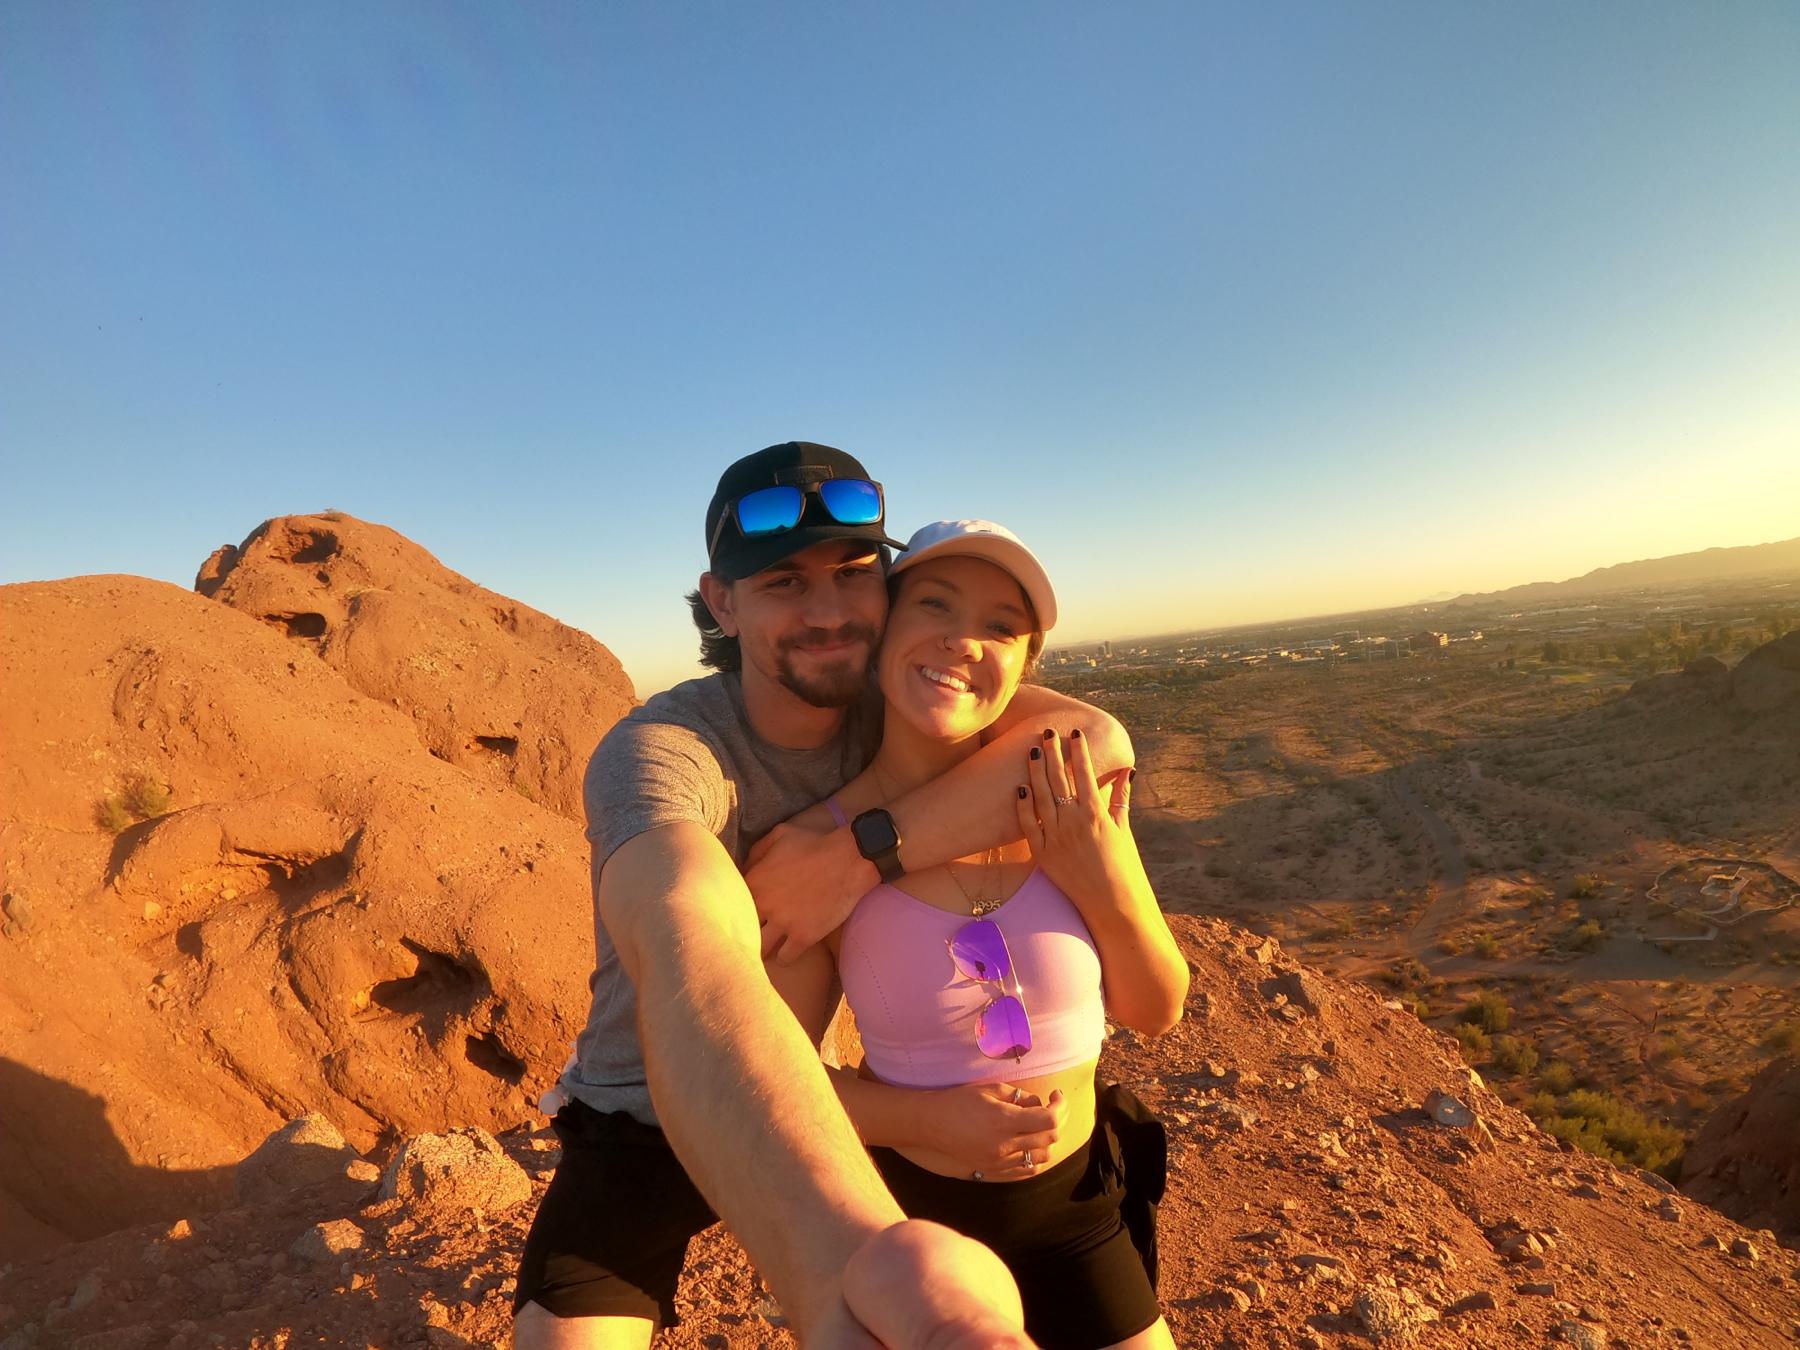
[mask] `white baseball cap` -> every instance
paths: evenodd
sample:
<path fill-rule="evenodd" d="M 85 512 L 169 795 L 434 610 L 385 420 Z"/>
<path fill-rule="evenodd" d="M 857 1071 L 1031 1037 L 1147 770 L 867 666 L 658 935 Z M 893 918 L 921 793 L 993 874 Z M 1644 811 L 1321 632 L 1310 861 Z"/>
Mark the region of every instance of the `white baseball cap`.
<path fill-rule="evenodd" d="M 992 521 L 971 519 L 941 520 L 922 527 L 911 536 L 902 554 L 889 568 L 890 577 L 931 558 L 958 556 L 976 557 L 998 566 L 1016 580 L 1028 598 L 1037 617 L 1039 631 L 1048 632 L 1057 620 L 1056 596 L 1044 568 L 1028 547 L 1013 532 Z"/>

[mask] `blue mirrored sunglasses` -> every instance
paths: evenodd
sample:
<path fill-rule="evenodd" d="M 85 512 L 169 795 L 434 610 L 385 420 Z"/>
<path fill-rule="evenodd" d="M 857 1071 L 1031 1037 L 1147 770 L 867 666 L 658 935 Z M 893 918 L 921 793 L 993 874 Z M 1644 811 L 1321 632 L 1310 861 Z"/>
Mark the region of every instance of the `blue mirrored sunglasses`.
<path fill-rule="evenodd" d="M 803 518 L 807 494 L 815 495 L 832 521 L 847 525 L 874 525 L 883 521 L 884 507 L 881 485 L 870 480 L 855 478 L 829 478 L 808 486 L 785 484 L 758 489 L 739 498 L 721 515 L 708 544 L 709 555 L 715 552 L 727 522 L 734 522 L 742 537 L 753 538 L 776 534 L 795 528 Z"/>

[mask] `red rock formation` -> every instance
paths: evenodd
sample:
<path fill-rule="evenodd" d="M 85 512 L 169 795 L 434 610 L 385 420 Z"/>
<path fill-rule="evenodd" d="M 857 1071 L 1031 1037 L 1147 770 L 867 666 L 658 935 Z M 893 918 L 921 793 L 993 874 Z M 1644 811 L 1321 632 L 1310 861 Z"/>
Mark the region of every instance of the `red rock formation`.
<path fill-rule="evenodd" d="M 1743 1094 L 1716 1110 L 1696 1136 L 1682 1161 L 1681 1189 L 1751 1228 L 1770 1228 L 1788 1245 L 1800 1245 L 1800 1059 L 1789 1055 L 1772 1062 L 1757 1075 Z"/>
<path fill-rule="evenodd" d="M 582 820 L 580 781 L 589 755 L 607 728 L 634 704 L 631 683 L 610 651 L 594 639 L 522 604 L 486 589 L 447 569 L 429 553 L 392 530 L 336 511 L 320 515 L 279 517 L 265 522 L 240 545 L 219 548 L 199 569 L 195 591 L 257 618 L 337 669 L 356 690 L 407 713 L 430 752 L 488 782 L 504 785 L 575 820 Z"/>
<path fill-rule="evenodd" d="M 337 671 L 251 617 L 172 586 L 125 576 L 0 587 L 0 864 L 7 920 L 0 927 L 0 1188 L 2 1260 L 40 1240 L 34 1224 L 80 1238 L 219 1195 L 220 1173 L 286 1118 L 317 1108 L 365 1150 L 381 1137 L 470 1123 L 497 1131 L 520 1122 L 560 1064 L 584 1014 L 593 946 L 585 842 L 575 823 L 428 754 L 413 720 L 353 689 Z"/>

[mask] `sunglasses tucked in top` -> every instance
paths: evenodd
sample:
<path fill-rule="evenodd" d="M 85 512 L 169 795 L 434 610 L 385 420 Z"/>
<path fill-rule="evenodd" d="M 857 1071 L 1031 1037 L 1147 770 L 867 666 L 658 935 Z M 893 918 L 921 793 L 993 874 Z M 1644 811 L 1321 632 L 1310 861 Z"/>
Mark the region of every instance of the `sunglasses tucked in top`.
<path fill-rule="evenodd" d="M 1032 1049 L 1030 1023 L 1008 945 L 997 923 L 990 919 L 978 918 L 963 925 L 947 942 L 953 965 L 964 979 L 997 986 L 998 992 L 979 1013 L 976 1024 L 976 1045 L 986 1057 L 1020 1059 Z"/>

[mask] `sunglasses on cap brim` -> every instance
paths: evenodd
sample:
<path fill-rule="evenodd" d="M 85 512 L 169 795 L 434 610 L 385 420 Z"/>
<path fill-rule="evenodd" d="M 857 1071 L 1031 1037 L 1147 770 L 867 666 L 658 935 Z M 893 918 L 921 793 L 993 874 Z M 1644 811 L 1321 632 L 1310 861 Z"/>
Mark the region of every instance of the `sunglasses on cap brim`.
<path fill-rule="evenodd" d="M 727 522 L 734 524 L 742 538 L 769 537 L 798 527 L 805 513 L 807 495 L 815 496 L 828 516 L 838 524 L 857 526 L 880 525 L 884 515 L 884 500 L 881 484 L 862 478 L 827 478 L 810 485 L 781 484 L 755 490 L 737 499 L 722 513 L 707 546 L 709 555 L 715 553 Z"/>

